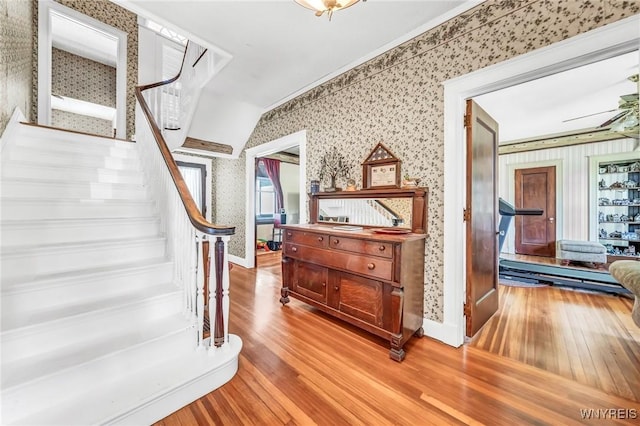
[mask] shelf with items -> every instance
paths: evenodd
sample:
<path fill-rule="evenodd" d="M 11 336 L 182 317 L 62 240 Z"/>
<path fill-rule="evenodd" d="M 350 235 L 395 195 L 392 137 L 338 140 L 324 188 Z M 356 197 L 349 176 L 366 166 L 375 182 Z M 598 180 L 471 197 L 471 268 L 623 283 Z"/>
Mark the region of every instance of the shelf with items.
<path fill-rule="evenodd" d="M 598 240 L 606 247 L 610 261 L 621 258 L 640 258 L 640 162 L 635 153 L 629 153 L 629 158 L 614 161 L 598 162 L 596 187 L 598 196 L 596 205 L 597 211 Z"/>

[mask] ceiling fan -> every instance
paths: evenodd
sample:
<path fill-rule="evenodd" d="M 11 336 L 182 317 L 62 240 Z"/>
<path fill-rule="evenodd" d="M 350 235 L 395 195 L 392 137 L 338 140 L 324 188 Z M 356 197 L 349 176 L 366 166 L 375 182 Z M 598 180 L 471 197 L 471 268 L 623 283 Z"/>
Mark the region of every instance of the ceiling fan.
<path fill-rule="evenodd" d="M 617 114 L 598 126 L 597 128 L 605 129 L 609 129 L 614 132 L 620 133 L 626 136 L 640 139 L 640 121 L 639 98 L 639 92 L 620 96 L 618 108 L 572 118 L 562 122 L 566 122 L 601 114 L 619 111 Z M 628 80 L 637 83 L 640 91 L 639 75 L 636 74 L 629 77 Z"/>

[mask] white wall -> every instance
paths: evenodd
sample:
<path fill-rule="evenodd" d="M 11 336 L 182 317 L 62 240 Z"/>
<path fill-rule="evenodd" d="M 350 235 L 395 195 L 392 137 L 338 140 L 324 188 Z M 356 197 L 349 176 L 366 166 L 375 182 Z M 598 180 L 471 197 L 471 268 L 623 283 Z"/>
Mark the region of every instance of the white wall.
<path fill-rule="evenodd" d="M 248 103 L 224 97 L 206 90 L 201 94 L 196 112 L 189 131 L 189 136 L 195 138 L 233 146 L 233 158 L 238 157 L 261 116 L 264 110 Z"/>
<path fill-rule="evenodd" d="M 300 211 L 300 184 L 299 165 L 282 162 L 280 168 L 280 175 L 281 185 L 283 190 L 284 206 L 287 216 L 287 224 L 299 223 Z"/>
<path fill-rule="evenodd" d="M 535 151 L 510 154 L 499 156 L 499 196 L 512 204 L 515 197 L 514 170 L 518 168 L 526 168 L 556 165 L 557 177 L 556 235 L 557 239 L 589 240 L 589 181 L 598 177 L 589 176 L 589 156 L 628 152 L 634 149 L 634 139 L 621 139 L 617 140 Z M 515 230 L 512 222 L 505 244 L 502 251 L 506 253 L 514 253 Z"/>

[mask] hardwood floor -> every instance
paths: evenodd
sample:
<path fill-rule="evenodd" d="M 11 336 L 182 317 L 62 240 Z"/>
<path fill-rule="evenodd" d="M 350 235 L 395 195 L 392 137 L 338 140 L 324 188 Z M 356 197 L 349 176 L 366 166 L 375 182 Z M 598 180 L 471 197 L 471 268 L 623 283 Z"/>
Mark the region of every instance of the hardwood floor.
<path fill-rule="evenodd" d="M 272 256 L 259 256 L 259 269 L 249 270 L 235 266 L 231 272 L 231 332 L 240 336 L 244 342 L 238 374 L 227 384 L 159 422 L 158 425 L 228 425 L 245 424 L 268 425 L 333 425 L 348 424 L 371 425 L 395 424 L 410 425 L 448 424 L 487 425 L 559 424 L 568 425 L 584 423 L 581 415 L 598 415 L 609 424 L 637 424 L 640 417 L 640 403 L 576 381 L 470 345 L 453 348 L 428 338 L 413 339 L 406 345 L 407 357 L 401 364 L 388 359 L 388 343 L 321 313 L 296 300 L 284 307 L 278 302 L 280 286 L 280 257 L 277 253 Z M 582 322 L 601 321 L 590 318 L 588 306 L 576 309 Z M 616 408 L 622 411 L 580 411 Z"/>
<path fill-rule="evenodd" d="M 478 348 L 528 364 L 621 397 L 640 402 L 640 329 L 633 323 L 630 314 L 634 300 L 624 297 L 584 292 L 552 287 L 516 287 L 500 285 L 500 310 L 474 339 L 470 346 Z"/>

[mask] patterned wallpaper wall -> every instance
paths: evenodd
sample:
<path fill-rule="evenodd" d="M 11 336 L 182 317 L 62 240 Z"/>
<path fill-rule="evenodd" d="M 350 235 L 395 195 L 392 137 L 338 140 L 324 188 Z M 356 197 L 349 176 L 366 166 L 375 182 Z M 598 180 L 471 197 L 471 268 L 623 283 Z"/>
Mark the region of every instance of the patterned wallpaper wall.
<path fill-rule="evenodd" d="M 52 52 L 52 92 L 56 94 L 115 108 L 116 104 L 116 68 L 53 47 Z"/>
<path fill-rule="evenodd" d="M 138 70 L 138 34 L 137 15 L 107 0 L 56 0 L 56 2 L 121 30 L 127 33 L 127 80 L 126 113 L 127 127 L 126 135 L 129 139 L 135 132 L 135 86 L 137 82 Z M 33 33 L 33 49 L 32 56 L 33 66 L 32 71 L 34 88 L 32 108 L 32 117 L 37 120 L 37 33 Z M 37 28 L 37 0 L 33 0 L 33 17 L 35 28 Z"/>
<path fill-rule="evenodd" d="M 52 52 L 52 93 L 101 105 L 112 107 L 116 108 L 116 68 L 53 47 Z M 113 136 L 113 125 L 111 121 L 57 110 L 52 110 L 52 126 L 107 136 Z"/>
<path fill-rule="evenodd" d="M 35 32 L 32 23 L 32 5 L 31 1 L 15 0 L 0 1 L 0 135 L 2 134 L 15 108 L 19 107 L 28 120 L 31 118 L 32 88 L 32 60 L 31 53 L 33 49 L 32 40 Z"/>
<path fill-rule="evenodd" d="M 359 66 L 265 114 L 251 136 L 247 148 L 271 141 L 303 129 L 307 130 L 308 143 L 307 182 L 319 174 L 321 157 L 332 147 L 337 146 L 351 165 L 356 183 L 361 181 L 361 161 L 380 140 L 402 161 L 402 173 L 422 178 L 421 184 L 429 188 L 428 225 L 425 274 L 425 317 L 442 323 L 443 315 L 443 149 L 444 139 L 443 101 L 444 91 L 441 82 L 499 62 L 638 13 L 640 9 L 640 3 L 614 0 L 577 1 L 573 0 L 490 0 Z M 237 161 L 220 161 L 218 165 L 218 220 L 237 226 L 238 233 L 230 243 L 230 253 L 244 258 L 244 184 L 245 166 L 244 155 Z"/>
<path fill-rule="evenodd" d="M 85 115 L 77 114 L 65 111 L 53 109 L 51 117 L 51 124 L 52 126 L 81 132 L 110 137 L 113 137 L 113 125 L 112 121 L 93 117 Z"/>

